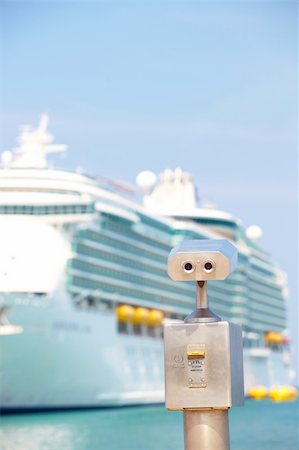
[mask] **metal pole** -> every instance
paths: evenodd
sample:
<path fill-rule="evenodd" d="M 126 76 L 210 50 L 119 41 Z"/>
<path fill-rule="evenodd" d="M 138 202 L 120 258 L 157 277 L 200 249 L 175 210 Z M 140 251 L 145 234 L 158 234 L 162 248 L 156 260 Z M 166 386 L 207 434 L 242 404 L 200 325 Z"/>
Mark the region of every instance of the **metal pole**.
<path fill-rule="evenodd" d="M 184 434 L 185 450 L 229 450 L 229 436 L 228 413 L 228 409 L 194 409 L 190 410 L 184 409 Z M 207 281 L 197 281 L 196 300 L 196 306 L 197 310 L 196 316 L 200 316 L 203 310 L 210 313 L 206 316 L 214 316 L 216 317 L 210 317 L 214 320 L 221 319 L 208 310 Z M 199 322 L 203 321 L 202 317 L 197 317 Z"/>
<path fill-rule="evenodd" d="M 200 322 L 204 323 L 209 322 L 221 321 L 221 318 L 215 314 L 209 309 L 209 305 L 207 291 L 207 281 L 197 281 L 196 298 L 196 309 L 191 314 L 186 317 L 184 321 L 185 323 Z"/>
<path fill-rule="evenodd" d="M 228 409 L 201 409 L 197 410 L 184 410 L 184 446 L 185 450 L 229 450 L 229 437 L 228 414 Z"/>
<path fill-rule="evenodd" d="M 208 307 L 207 285 L 207 282 L 205 281 L 197 281 L 196 300 L 196 308 L 199 309 L 207 309 Z"/>

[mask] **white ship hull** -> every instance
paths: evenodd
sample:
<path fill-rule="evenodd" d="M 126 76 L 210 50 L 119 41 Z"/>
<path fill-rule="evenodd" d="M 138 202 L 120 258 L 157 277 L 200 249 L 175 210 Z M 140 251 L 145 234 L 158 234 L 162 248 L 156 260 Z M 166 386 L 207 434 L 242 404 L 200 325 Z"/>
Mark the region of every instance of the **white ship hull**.
<path fill-rule="evenodd" d="M 13 321 L 23 331 L 1 336 L 1 345 L 2 351 L 0 385 L 0 401 L 2 412 L 17 411 L 117 406 L 153 403 L 162 403 L 164 398 L 163 351 L 163 341 L 145 336 L 121 335 L 117 332 L 117 325 L 114 313 L 101 312 L 93 313 L 73 310 L 71 302 L 66 293 L 58 298 L 51 298 L 46 303 L 32 296 L 24 296 L 16 295 L 10 298 L 11 312 L 10 316 Z M 283 364 L 282 354 L 262 349 L 244 349 L 245 389 L 247 393 L 251 387 L 262 384 L 269 387 L 275 384 L 284 384 L 287 379 L 287 365 Z"/>
<path fill-rule="evenodd" d="M 24 329 L 21 333 L 1 335 L 1 345 L 2 349 L 0 387 L 0 403 L 3 410 L 18 409 L 36 409 L 111 406 L 145 403 L 158 403 L 163 401 L 163 391 L 162 342 L 147 337 L 123 336 L 117 333 L 115 315 L 101 312 L 95 314 L 72 311 L 66 305 L 65 309 L 58 303 L 49 301 L 48 305 L 41 306 L 35 299 L 18 296 L 18 303 L 24 303 L 12 306 L 11 318 Z"/>

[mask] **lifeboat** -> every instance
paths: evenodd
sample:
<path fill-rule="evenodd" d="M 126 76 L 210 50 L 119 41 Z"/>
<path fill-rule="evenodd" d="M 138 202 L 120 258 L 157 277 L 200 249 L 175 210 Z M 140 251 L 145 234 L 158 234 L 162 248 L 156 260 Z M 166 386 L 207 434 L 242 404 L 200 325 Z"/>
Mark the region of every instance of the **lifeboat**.
<path fill-rule="evenodd" d="M 270 389 L 269 396 L 273 402 L 278 402 L 295 401 L 298 396 L 298 391 L 296 387 L 285 385 L 287 386 L 280 386 L 274 387 Z"/>
<path fill-rule="evenodd" d="M 136 307 L 138 308 L 134 308 L 133 324 L 137 326 L 144 325 L 148 325 L 149 319 L 149 310 L 145 308 L 141 307 Z"/>
<path fill-rule="evenodd" d="M 116 312 L 118 321 L 122 323 L 133 323 L 134 317 L 134 309 L 132 306 L 126 305 L 121 305 L 117 307 Z"/>
<path fill-rule="evenodd" d="M 163 320 L 164 316 L 162 312 L 158 310 L 150 310 L 149 313 L 148 322 L 148 326 L 151 327 L 158 327 L 162 325 Z"/>
<path fill-rule="evenodd" d="M 267 397 L 268 395 L 268 390 L 265 386 L 259 385 L 260 386 L 256 386 L 250 389 L 248 394 L 249 396 L 250 397 L 256 400 L 261 400 Z"/>
<path fill-rule="evenodd" d="M 163 321 L 164 315 L 162 311 L 153 309 L 151 310 L 141 307 L 135 307 L 128 305 L 118 305 L 116 312 L 117 318 L 120 323 L 130 323 L 136 326 L 140 326 L 143 325 L 152 328 L 160 327 Z"/>
<path fill-rule="evenodd" d="M 272 345 L 279 345 L 283 344 L 284 338 L 280 333 L 272 331 L 270 331 L 265 334 L 265 340 L 267 344 Z"/>

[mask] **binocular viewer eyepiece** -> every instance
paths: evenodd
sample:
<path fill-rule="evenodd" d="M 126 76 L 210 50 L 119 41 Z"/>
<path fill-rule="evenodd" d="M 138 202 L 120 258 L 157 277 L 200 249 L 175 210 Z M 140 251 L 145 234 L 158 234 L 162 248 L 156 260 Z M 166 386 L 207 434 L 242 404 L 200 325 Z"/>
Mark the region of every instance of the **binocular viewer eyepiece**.
<path fill-rule="evenodd" d="M 176 281 L 197 281 L 220 280 L 224 280 L 228 275 L 234 271 L 237 266 L 237 250 L 235 246 L 226 240 L 185 240 L 171 251 L 168 260 L 168 274 L 170 278 Z"/>

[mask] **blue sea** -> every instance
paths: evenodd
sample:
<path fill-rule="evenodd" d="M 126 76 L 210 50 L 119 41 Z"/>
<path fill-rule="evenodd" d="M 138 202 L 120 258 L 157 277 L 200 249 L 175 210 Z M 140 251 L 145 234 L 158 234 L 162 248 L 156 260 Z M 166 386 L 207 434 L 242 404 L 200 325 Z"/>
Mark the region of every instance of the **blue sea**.
<path fill-rule="evenodd" d="M 62 412 L 58 412 L 5 416 L 1 416 L 0 450 L 167 450 L 183 450 L 183 435 L 182 412 L 167 412 L 163 406 L 138 407 Z M 247 400 L 244 407 L 237 407 L 230 410 L 230 430 L 231 450 L 299 450 L 298 428 L 299 420 L 299 402 L 285 403 L 273 403 L 269 401 L 263 401 L 259 402 Z"/>

